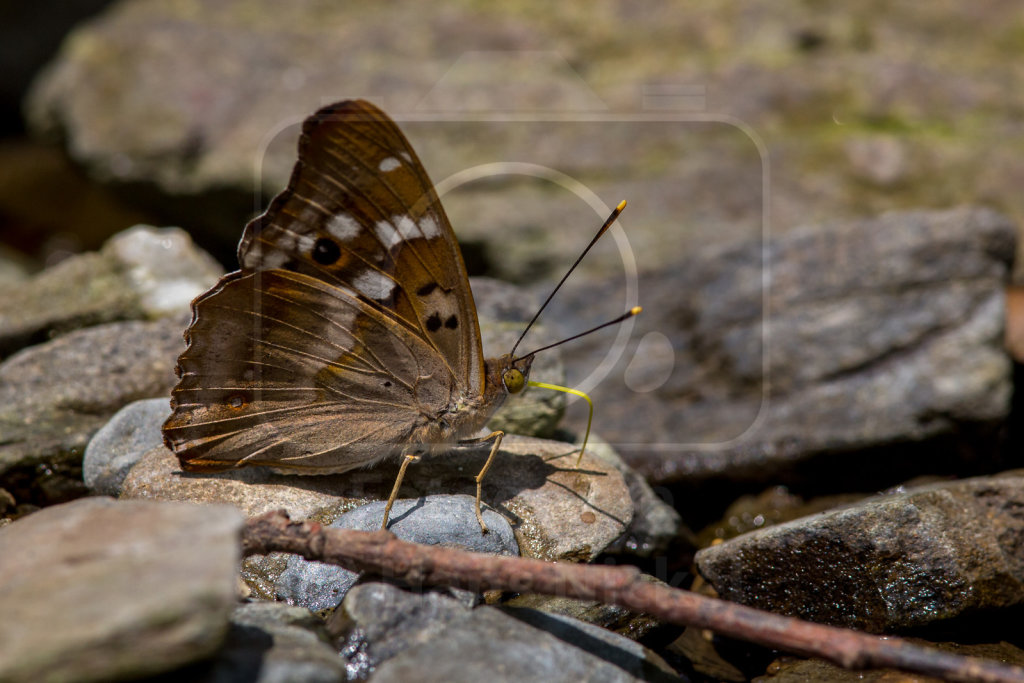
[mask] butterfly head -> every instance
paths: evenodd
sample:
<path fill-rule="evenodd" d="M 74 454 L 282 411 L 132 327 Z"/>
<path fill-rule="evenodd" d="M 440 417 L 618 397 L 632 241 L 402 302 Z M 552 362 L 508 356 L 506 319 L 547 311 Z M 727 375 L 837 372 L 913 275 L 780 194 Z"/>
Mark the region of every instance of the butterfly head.
<path fill-rule="evenodd" d="M 518 394 L 526 387 L 534 356 L 532 354 L 524 357 L 513 359 L 511 355 L 507 355 L 487 360 L 487 382 L 490 392 L 498 393 L 503 396 L 509 394 Z"/>
<path fill-rule="evenodd" d="M 523 358 L 517 359 L 513 362 L 510 358 L 502 372 L 502 383 L 509 394 L 516 394 L 521 392 L 527 384 L 529 372 L 534 356 L 530 355 Z"/>

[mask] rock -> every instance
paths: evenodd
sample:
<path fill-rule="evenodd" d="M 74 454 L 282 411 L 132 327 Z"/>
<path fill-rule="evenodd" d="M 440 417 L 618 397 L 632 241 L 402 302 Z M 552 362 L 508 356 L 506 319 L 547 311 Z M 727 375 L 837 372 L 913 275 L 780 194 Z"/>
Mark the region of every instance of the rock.
<path fill-rule="evenodd" d="M 400 539 L 422 544 L 455 547 L 478 552 L 517 556 L 519 551 L 511 526 L 506 519 L 494 511 L 485 509 L 483 515 L 489 530 L 487 534 L 482 534 L 474 512 L 474 498 L 466 495 L 451 495 L 439 494 L 416 500 L 397 500 L 391 512 L 388 529 Z M 359 577 L 358 573 L 336 566 L 307 560 L 297 555 L 289 555 L 286 569 L 276 581 L 276 597 L 291 604 L 318 611 L 334 608 Z M 332 523 L 330 527 L 373 531 L 380 528 L 385 502 L 378 501 L 351 510 Z"/>
<path fill-rule="evenodd" d="M 13 683 L 46 680 L 118 680 L 156 674 L 208 657 L 223 643 L 235 598 L 241 514 L 226 506 L 200 506 L 89 498 L 39 511 L 0 529 L 0 602 L 5 616 L 0 622 L 0 679 Z"/>
<path fill-rule="evenodd" d="M 253 602 L 241 605 L 234 610 L 224 646 L 208 664 L 192 667 L 178 679 L 184 679 L 228 683 L 333 683 L 347 680 L 344 663 L 333 646 L 322 621 L 306 609 L 270 602 Z"/>
<path fill-rule="evenodd" d="M 762 264 L 762 242 L 755 241 L 702 251 L 683 260 L 669 271 L 641 276 L 639 290 L 647 313 L 636 318 L 635 339 L 660 332 L 670 340 L 676 356 L 669 378 L 651 392 L 622 394 L 624 365 L 648 362 L 627 346 L 614 375 L 591 392 L 597 406 L 597 428 L 628 462 L 654 484 L 680 482 L 696 487 L 714 477 L 767 481 L 811 467 L 816 456 L 827 456 L 827 474 L 877 472 L 888 479 L 883 487 L 965 454 L 992 463 L 992 436 L 1009 414 L 1012 366 L 1003 346 L 1004 290 L 1014 252 L 1015 228 L 1004 216 L 989 210 L 967 207 L 943 211 L 890 213 L 879 218 L 796 230 L 767 243 L 767 263 Z M 566 310 L 584 323 L 601 321 L 594 311 L 609 296 L 608 287 L 590 282 L 557 298 L 553 319 Z M 569 377 L 579 376 L 606 354 L 607 340 L 583 338 L 565 358 Z M 891 444 L 920 443 L 913 459 L 903 447 L 894 459 Z M 767 302 L 762 278 L 771 276 Z"/>
<path fill-rule="evenodd" d="M 121 409 L 93 436 L 86 448 L 83 463 L 83 477 L 86 485 L 93 493 L 118 497 L 124 479 L 132 467 L 144 453 L 152 449 L 162 447 L 163 443 L 160 427 L 169 414 L 169 401 L 163 397 L 133 402 Z"/>
<path fill-rule="evenodd" d="M 407 649 L 439 635 L 450 622 L 464 619 L 476 602 L 463 593 L 457 593 L 441 588 L 425 590 L 421 592 L 409 590 L 381 580 L 371 580 L 360 584 L 348 592 L 339 608 L 328 617 L 327 628 L 337 640 L 341 656 L 353 678 L 362 678 L 374 671 L 379 664 Z"/>
<path fill-rule="evenodd" d="M 531 593 L 522 593 L 504 602 L 504 607 L 529 609 L 557 616 L 565 617 L 588 623 L 619 634 L 637 642 L 664 626 L 658 620 L 648 615 L 634 613 L 619 606 L 595 601 L 588 601 L 559 596 L 542 595 Z M 640 574 L 643 580 L 653 583 L 661 583 L 649 574 Z"/>
<path fill-rule="evenodd" d="M 906 145 L 896 136 L 875 136 L 850 139 L 844 147 L 854 177 L 883 188 L 892 188 L 906 181 L 909 172 Z"/>
<path fill-rule="evenodd" d="M 1006 607 L 1024 602 L 1024 564 L 1021 553 L 1024 525 L 1017 511 L 1024 503 L 1024 470 L 1003 475 L 936 484 L 869 499 L 854 505 L 756 531 L 699 551 L 695 559 L 699 570 L 724 599 L 805 619 L 879 633 L 917 627 L 986 609 Z"/>
<path fill-rule="evenodd" d="M 809 681 L 828 681 L 832 683 L 893 683 L 897 681 L 928 683 L 943 680 L 920 674 L 910 674 L 892 669 L 853 670 L 843 669 L 831 663 L 816 659 L 801 660 L 787 655 L 771 662 L 765 675 L 754 679 L 759 683 L 805 683 Z M 961 656 L 983 658 L 1019 667 L 1024 665 L 1024 650 L 1008 642 L 962 643 L 924 641 L 914 638 L 906 638 L 912 643 L 943 652 Z"/>
<path fill-rule="evenodd" d="M 18 349 L 79 328 L 122 320 L 164 318 L 170 316 L 181 319 L 192 299 L 216 282 L 223 270 L 207 254 L 195 248 L 187 234 L 178 228 L 159 229 L 146 226 L 137 226 L 113 236 L 101 250 L 71 257 L 16 286 L 0 303 L 0 354 L 8 355 Z"/>
<path fill-rule="evenodd" d="M 643 477 L 635 470 L 628 466 L 614 449 L 602 439 L 592 434 L 586 449 L 589 453 L 615 467 L 622 475 L 627 485 L 634 506 L 632 522 L 628 530 L 606 549 L 605 553 L 616 553 L 648 558 L 664 554 L 673 541 L 681 541 L 693 545 L 695 538 L 692 532 L 683 526 L 679 513 L 661 499 Z"/>
<path fill-rule="evenodd" d="M 12 288 L 21 284 L 29 278 L 29 270 L 23 259 L 15 252 L 11 249 L 3 245 L 0 245 L 0 285 L 6 289 Z"/>
<path fill-rule="evenodd" d="M 607 215 L 606 208 L 592 206 L 587 197 L 624 196 L 649 211 L 631 225 L 630 240 L 647 251 L 649 260 L 665 267 L 702 238 L 758 234 L 761 216 L 762 165 L 758 150 L 744 130 L 730 124 L 679 126 L 677 120 L 653 121 L 648 116 L 599 118 L 612 108 L 627 112 L 646 110 L 650 101 L 634 87 L 605 89 L 598 96 L 567 57 L 542 46 L 601 40 L 611 31 L 617 40 L 636 41 L 603 21 L 550 22 L 535 12 L 506 7 L 494 15 L 466 6 L 422 17 L 414 3 L 357 12 L 346 6 L 324 6 L 305 0 L 284 16 L 272 2 L 223 1 L 213 15 L 198 15 L 181 6 L 151 0 L 118 3 L 73 34 L 26 99 L 26 117 L 35 133 L 65 143 L 69 154 L 99 180 L 135 189 L 130 198 L 175 222 L 188 223 L 224 263 L 229 260 L 241 226 L 253 209 L 253 190 L 268 198 L 286 184 L 294 158 L 299 122 L 331 99 L 368 95 L 401 122 L 434 180 L 448 179 L 445 201 L 464 247 L 493 274 L 520 282 L 556 281 Z M 577 112 L 567 120 L 486 120 L 479 112 Z M 598 249 L 581 267 L 595 273 L 622 272 L 618 251 Z M 664 21 L 653 16 L 633 18 L 635 31 L 661 31 Z M 533 166 L 494 164 L 495 160 L 519 159 L 528 148 Z M 625 56 L 620 65 L 641 81 L 648 76 Z M 447 121 L 423 120 L 423 112 L 446 112 Z M 261 177 L 253 183 L 253 164 L 257 154 Z M 741 187 L 724 198 L 721 186 Z M 476 180 L 468 193 L 457 186 Z M 584 23 L 591 37 L 580 38 Z"/>
<path fill-rule="evenodd" d="M 174 359 L 183 348 L 181 334 L 184 324 L 179 318 L 151 322 L 131 321 L 110 323 L 68 333 L 51 341 L 21 351 L 0 364 L 0 479 L 13 468 L 66 464 L 80 465 L 83 453 L 90 438 L 121 406 L 138 399 L 168 395 L 175 380 L 173 372 Z"/>
<path fill-rule="evenodd" d="M 328 627 L 337 634 L 350 672 L 373 672 L 373 681 L 438 680 L 460 681 L 481 680 L 505 681 L 524 680 L 550 680 L 667 681 L 680 679 L 657 655 L 625 638 L 571 618 L 548 615 L 535 610 L 484 606 L 474 608 L 437 590 L 418 594 L 385 583 L 375 582 L 355 586 L 332 616 Z"/>
<path fill-rule="evenodd" d="M 525 556 L 554 560 L 586 561 L 595 557 L 627 529 L 632 517 L 632 503 L 620 472 L 601 461 L 586 455 L 578 472 L 573 467 L 577 454 L 569 444 L 507 434 L 484 481 L 483 502 L 512 521 L 520 551 Z M 314 518 L 322 523 L 331 523 L 347 511 L 364 504 L 387 499 L 397 474 L 398 463 L 382 463 L 370 469 L 325 476 L 280 475 L 266 468 L 245 468 L 213 474 L 183 474 L 175 457 L 164 447 L 146 452 L 125 478 L 121 497 L 204 502 L 228 502 L 240 508 L 248 516 L 284 507 L 294 519 Z M 398 499 L 416 499 L 450 493 L 475 496 L 474 477 L 486 459 L 489 447 L 465 448 L 423 459 L 409 467 Z M 472 515 L 470 507 L 463 514 Z"/>
<path fill-rule="evenodd" d="M 767 489 L 756 495 L 744 495 L 737 498 L 728 506 L 720 518 L 700 531 L 697 540 L 700 547 L 710 545 L 716 541 L 727 540 L 747 532 L 771 526 L 860 501 L 868 494 L 849 493 L 815 497 L 806 501 L 802 498 L 793 494 L 784 486 L 775 486 Z"/>

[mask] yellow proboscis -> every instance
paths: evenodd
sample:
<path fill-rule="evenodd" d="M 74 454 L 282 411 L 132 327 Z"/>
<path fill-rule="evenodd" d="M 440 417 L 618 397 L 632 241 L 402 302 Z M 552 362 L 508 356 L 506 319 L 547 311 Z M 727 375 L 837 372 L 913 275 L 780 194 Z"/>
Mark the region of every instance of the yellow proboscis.
<path fill-rule="evenodd" d="M 593 405 L 592 401 L 588 395 L 581 391 L 567 387 L 541 382 L 531 381 L 527 384 L 530 386 L 564 392 L 583 398 L 588 403 L 589 411 L 587 427 L 578 458 L 575 467 L 579 468 L 589 437 L 593 415 Z"/>

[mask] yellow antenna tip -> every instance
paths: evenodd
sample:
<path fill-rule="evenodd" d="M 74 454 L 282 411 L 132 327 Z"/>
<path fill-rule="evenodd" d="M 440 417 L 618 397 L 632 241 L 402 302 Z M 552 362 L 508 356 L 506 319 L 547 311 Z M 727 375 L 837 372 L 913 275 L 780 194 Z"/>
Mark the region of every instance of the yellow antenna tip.
<path fill-rule="evenodd" d="M 626 200 L 621 200 L 623 201 L 620 201 L 616 208 L 617 211 L 621 212 L 625 207 L 627 203 Z"/>
<path fill-rule="evenodd" d="M 643 311 L 641 310 L 643 310 L 641 306 L 634 306 L 634 307 L 630 309 L 629 313 L 633 316 L 637 315 Z"/>

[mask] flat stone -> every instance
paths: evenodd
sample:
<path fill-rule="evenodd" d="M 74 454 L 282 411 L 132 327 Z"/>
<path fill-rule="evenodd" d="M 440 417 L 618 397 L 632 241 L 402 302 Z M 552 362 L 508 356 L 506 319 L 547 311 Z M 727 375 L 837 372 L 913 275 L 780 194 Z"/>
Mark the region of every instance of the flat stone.
<path fill-rule="evenodd" d="M 1002 475 L 930 485 L 865 500 L 860 503 L 745 534 L 697 552 L 697 568 L 723 599 L 808 620 L 877 632 L 914 628 L 987 609 L 1006 607 L 1024 602 L 1024 524 L 1018 512 L 1024 501 L 1024 472 L 1019 470 Z"/>
<path fill-rule="evenodd" d="M 0 363 L 0 476 L 12 468 L 69 463 L 79 465 L 90 438 L 124 405 L 140 398 L 168 396 L 175 381 L 173 370 L 174 360 L 184 347 L 181 336 L 185 323 L 180 319 L 169 318 L 152 322 L 132 321 L 115 322 L 70 332 L 48 342 L 25 349 Z"/>
<path fill-rule="evenodd" d="M 187 233 L 177 228 L 155 228 L 148 226 L 135 226 L 112 237 L 100 251 L 75 255 L 15 286 L 0 302 L 0 357 L 75 329 L 121 320 L 154 319 L 170 316 L 180 318 L 187 310 L 191 300 L 213 284 L 224 270 L 209 256 L 195 247 Z"/>
<path fill-rule="evenodd" d="M 474 512 L 474 498 L 464 495 L 438 494 L 415 500 L 397 500 L 391 512 L 388 529 L 400 539 L 421 544 L 454 547 L 477 552 L 517 556 L 519 552 L 511 526 L 507 520 L 492 510 L 486 509 L 483 514 L 489 533 L 482 534 Z M 297 555 L 290 555 L 284 572 L 278 577 L 275 587 L 277 598 L 314 611 L 320 611 L 335 608 L 360 575 L 340 567 L 308 560 Z M 350 510 L 329 526 L 373 532 L 380 528 L 385 502 L 379 501 Z"/>
<path fill-rule="evenodd" d="M 573 619 L 520 608 L 471 607 L 458 599 L 437 591 L 414 593 L 380 581 L 355 586 L 331 618 L 330 628 L 343 640 L 342 653 L 352 671 L 372 672 L 374 681 L 439 680 L 462 681 L 482 680 L 503 681 L 538 680 L 676 681 L 680 678 L 658 656 L 626 638 Z"/>
<path fill-rule="evenodd" d="M 13 683 L 41 681 L 104 680 L 135 678 L 164 672 L 211 655 L 223 642 L 235 602 L 241 514 L 227 506 L 204 506 L 88 498 L 33 513 L 0 529 L 0 602 L 5 617 L 0 621 L 0 679 Z"/>
<path fill-rule="evenodd" d="M 968 453 L 976 460 L 992 461 L 994 437 L 1009 413 L 1012 389 L 1011 362 L 1004 348 L 1005 288 L 1015 250 L 1016 228 L 1005 216 L 984 208 L 962 207 L 948 210 L 893 212 L 876 218 L 795 229 L 766 243 L 756 240 L 709 248 L 680 259 L 672 268 L 640 275 L 639 290 L 646 313 L 636 318 L 632 342 L 626 346 L 611 376 L 592 391 L 600 433 L 652 484 L 676 483 L 696 487 L 713 478 L 766 481 L 809 469 L 817 456 L 828 457 L 828 475 L 844 470 L 892 476 L 888 486 Z M 574 324 L 597 323 L 617 284 L 571 280 L 553 304 L 552 320 L 571 315 Z M 568 376 L 577 376 L 606 356 L 606 339 L 581 338 L 565 358 Z M 638 352 L 645 339 L 651 349 L 667 344 L 670 355 Z M 905 447 L 889 448 L 893 444 L 920 444 L 913 457 Z"/>
<path fill-rule="evenodd" d="M 484 481 L 483 502 L 510 520 L 522 555 L 553 560 L 586 561 L 595 557 L 626 531 L 632 519 L 633 505 L 621 473 L 595 457 L 585 456 L 579 470 L 574 467 L 578 451 L 565 443 L 507 434 Z M 278 474 L 266 468 L 245 468 L 204 475 L 182 473 L 177 458 L 161 446 L 145 453 L 124 480 L 121 497 L 204 502 L 221 502 L 235 505 L 249 516 L 284 507 L 294 519 L 313 518 L 327 525 L 352 508 L 388 498 L 397 473 L 398 463 L 383 463 L 371 469 L 326 476 L 299 476 Z M 398 499 L 415 500 L 444 492 L 475 496 L 474 477 L 486 460 L 489 445 L 478 448 L 463 448 L 423 459 L 409 467 Z M 468 518 L 472 513 L 470 507 L 462 511 Z"/>

